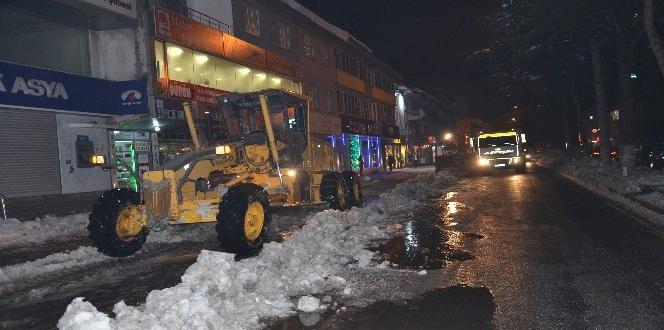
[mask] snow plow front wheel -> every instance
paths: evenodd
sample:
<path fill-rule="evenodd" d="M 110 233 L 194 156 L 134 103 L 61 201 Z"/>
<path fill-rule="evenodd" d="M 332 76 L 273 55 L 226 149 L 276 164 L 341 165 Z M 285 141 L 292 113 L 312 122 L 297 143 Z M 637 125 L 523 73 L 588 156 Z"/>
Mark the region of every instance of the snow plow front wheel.
<path fill-rule="evenodd" d="M 269 197 L 262 187 L 253 184 L 245 183 L 241 183 L 230 188 L 223 197 L 219 207 L 219 211 L 217 215 L 217 226 L 216 224 L 217 237 L 223 250 L 230 253 L 234 253 L 239 256 L 246 256 L 253 255 L 259 252 L 262 248 L 270 220 L 269 203 Z"/>
<path fill-rule="evenodd" d="M 140 249 L 145 242 L 149 231 L 141 219 L 142 214 L 139 194 L 129 189 L 115 189 L 106 192 L 100 196 L 95 204 L 89 217 L 88 231 L 90 239 L 93 241 L 99 252 L 112 257 L 125 257 L 133 254 Z"/>

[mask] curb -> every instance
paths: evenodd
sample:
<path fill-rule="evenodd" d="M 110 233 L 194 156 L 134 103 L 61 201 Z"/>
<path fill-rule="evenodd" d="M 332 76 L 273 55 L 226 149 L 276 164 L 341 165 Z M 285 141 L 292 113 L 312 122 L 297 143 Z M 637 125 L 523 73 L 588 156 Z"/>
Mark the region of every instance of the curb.
<path fill-rule="evenodd" d="M 584 182 L 573 176 L 545 166 L 538 164 L 536 165 L 550 170 L 583 188 L 597 195 L 626 208 L 650 224 L 660 229 L 664 229 L 664 214 L 636 200 L 626 197 L 619 193 L 611 190 L 607 188 L 590 183 Z"/>

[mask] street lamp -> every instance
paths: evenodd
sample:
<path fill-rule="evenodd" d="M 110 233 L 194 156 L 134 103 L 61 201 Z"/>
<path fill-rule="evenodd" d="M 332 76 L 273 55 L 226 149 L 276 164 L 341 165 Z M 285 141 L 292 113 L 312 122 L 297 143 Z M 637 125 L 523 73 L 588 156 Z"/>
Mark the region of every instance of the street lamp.
<path fill-rule="evenodd" d="M 448 132 L 444 134 L 443 139 L 447 141 L 451 140 L 453 138 L 453 134 L 449 132 Z"/>

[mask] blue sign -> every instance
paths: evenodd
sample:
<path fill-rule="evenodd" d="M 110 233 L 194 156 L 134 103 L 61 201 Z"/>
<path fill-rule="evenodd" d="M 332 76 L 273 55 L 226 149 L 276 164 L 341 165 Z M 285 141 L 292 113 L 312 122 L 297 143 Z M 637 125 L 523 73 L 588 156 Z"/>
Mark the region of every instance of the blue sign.
<path fill-rule="evenodd" d="M 120 115 L 148 113 L 147 83 L 146 79 L 128 81 L 110 81 L 26 66 L 0 61 L 0 105 L 59 110 L 101 114 Z"/>

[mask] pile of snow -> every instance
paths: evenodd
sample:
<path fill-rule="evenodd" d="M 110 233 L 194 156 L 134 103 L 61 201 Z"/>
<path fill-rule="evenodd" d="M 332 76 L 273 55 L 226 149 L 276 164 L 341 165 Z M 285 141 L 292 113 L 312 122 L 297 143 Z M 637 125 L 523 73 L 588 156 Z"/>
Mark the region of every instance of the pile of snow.
<path fill-rule="evenodd" d="M 370 265 L 372 253 L 365 248 L 374 240 L 387 238 L 392 223 L 402 220 L 394 216 L 414 207 L 421 201 L 433 195 L 438 195 L 455 180 L 448 175 L 431 173 L 400 184 L 365 207 L 343 212 L 328 210 L 316 214 L 310 218 L 305 226 L 290 239 L 282 243 L 267 243 L 258 257 L 235 261 L 232 254 L 202 250 L 196 263 L 189 267 L 182 277 L 182 283 L 170 288 L 152 291 L 148 296 L 144 305 L 136 307 L 128 306 L 122 301 L 114 306 L 115 319 L 99 313 L 93 305 L 78 298 L 71 303 L 58 323 L 60 329 L 136 329 L 153 328 L 168 329 L 197 328 L 240 329 L 257 329 L 261 327 L 261 320 L 288 316 L 296 313 L 298 308 L 310 310 L 314 308 L 314 297 L 297 300 L 297 297 L 334 293 L 352 294 L 353 290 L 339 274 L 348 267 L 365 267 Z"/>
<path fill-rule="evenodd" d="M 623 176 L 622 168 L 618 162 L 608 164 L 592 158 L 568 159 L 562 151 L 555 151 L 547 154 L 537 155 L 537 163 L 542 166 L 552 168 L 564 174 L 569 175 L 583 182 L 607 189 L 614 192 L 622 194 L 630 194 L 642 192 L 645 186 L 664 186 L 664 175 L 658 171 L 643 167 L 637 167 L 627 176 Z"/>
<path fill-rule="evenodd" d="M 659 210 L 664 210 L 664 194 L 663 194 L 659 192 L 654 192 L 652 193 L 646 194 L 634 197 L 636 198 L 636 199 L 646 205 L 651 206 Z"/>
<path fill-rule="evenodd" d="M 87 236 L 88 213 L 84 214 L 78 214 L 61 217 L 49 216 L 28 221 L 21 221 L 14 219 L 0 220 L 0 248 L 5 248 L 9 246 L 24 245 L 62 238 L 83 238 Z"/>

